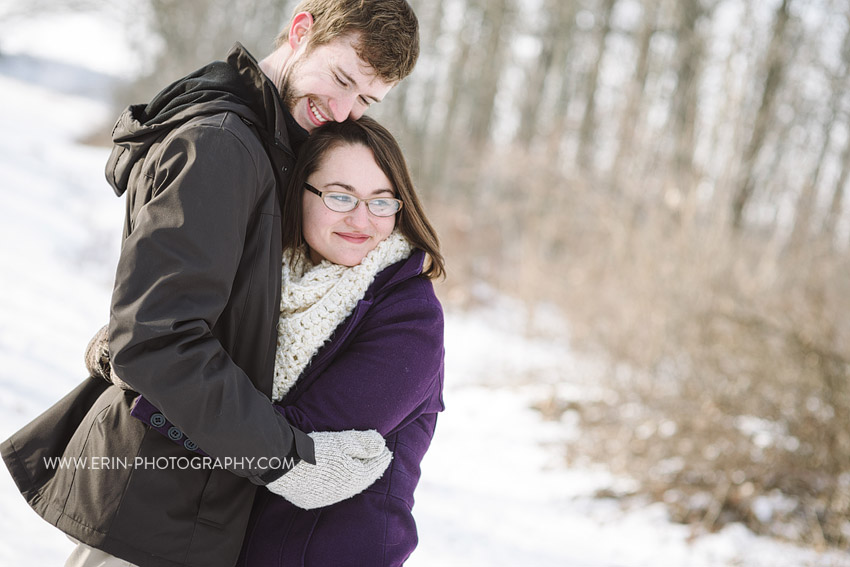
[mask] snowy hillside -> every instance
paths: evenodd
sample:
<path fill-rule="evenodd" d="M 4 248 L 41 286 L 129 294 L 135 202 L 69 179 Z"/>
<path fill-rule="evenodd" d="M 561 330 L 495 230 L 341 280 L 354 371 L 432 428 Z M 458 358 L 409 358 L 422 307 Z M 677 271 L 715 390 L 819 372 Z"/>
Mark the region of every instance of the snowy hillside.
<path fill-rule="evenodd" d="M 626 481 L 611 478 L 604 470 L 572 470 L 565 468 L 561 447 L 579 433 L 570 423 L 543 422 L 530 406 L 557 386 L 580 394 L 591 367 L 556 344 L 526 339 L 511 331 L 522 309 L 506 301 L 484 313 L 449 313 L 447 335 L 446 413 L 440 417 L 436 440 L 425 461 L 415 511 L 420 528 L 420 545 L 409 566 L 668 567 L 850 567 L 850 557 L 817 553 L 753 535 L 738 525 L 717 534 L 694 537 L 688 527 L 669 523 L 663 508 L 655 505 L 624 512 L 616 501 L 593 499 L 594 491 Z M 82 352 L 91 334 L 105 322 L 123 218 L 123 204 L 105 183 L 102 173 L 108 150 L 80 145 L 76 140 L 113 120 L 106 101 L 109 89 L 127 70 L 114 24 L 90 16 L 22 24 L 4 32 L 0 46 L 0 302 L 0 438 L 6 438 L 74 386 L 83 376 Z M 3 467 L 0 479 L 0 566 L 61 566 L 72 543 L 30 511 Z M 109 58 L 92 59 L 95 52 L 109 53 Z"/>

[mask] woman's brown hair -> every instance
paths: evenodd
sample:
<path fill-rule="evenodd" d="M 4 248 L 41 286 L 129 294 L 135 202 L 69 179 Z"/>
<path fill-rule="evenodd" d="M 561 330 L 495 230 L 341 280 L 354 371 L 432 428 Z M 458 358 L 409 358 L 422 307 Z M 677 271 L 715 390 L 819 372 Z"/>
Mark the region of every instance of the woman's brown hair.
<path fill-rule="evenodd" d="M 428 258 L 423 274 L 431 279 L 445 276 L 445 266 L 436 232 L 427 218 L 417 194 L 401 149 L 392 134 L 372 118 L 365 116 L 356 121 L 331 122 L 315 130 L 300 149 L 298 159 L 288 188 L 284 196 L 282 236 L 284 249 L 299 247 L 305 243 L 303 236 L 303 198 L 304 184 L 310 175 L 323 166 L 325 157 L 330 150 L 340 145 L 363 145 L 371 150 L 377 164 L 390 181 L 398 197 L 404 204 L 396 216 L 396 227 L 415 247 L 424 251 Z"/>

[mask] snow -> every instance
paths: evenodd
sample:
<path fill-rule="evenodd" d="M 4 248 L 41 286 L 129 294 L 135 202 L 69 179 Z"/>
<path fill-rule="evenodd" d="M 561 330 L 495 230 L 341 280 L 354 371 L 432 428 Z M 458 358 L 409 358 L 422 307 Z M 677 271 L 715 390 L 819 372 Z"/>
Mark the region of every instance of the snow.
<path fill-rule="evenodd" d="M 564 456 L 570 440 L 581 434 L 568 412 L 561 421 L 544 421 L 530 405 L 557 390 L 578 398 L 590 395 L 595 365 L 567 350 L 568 327 L 547 308 L 531 319 L 521 305 L 481 288 L 488 309 L 447 315 L 446 412 L 440 417 L 435 441 L 423 464 L 423 476 L 414 510 L 420 530 L 420 545 L 408 564 L 412 566 L 664 567 L 681 566 L 850 567 L 847 554 L 822 553 L 754 535 L 738 524 L 715 534 L 696 534 L 688 527 L 671 523 L 662 505 L 649 503 L 625 510 L 617 500 L 593 498 L 599 488 L 616 488 L 629 480 L 615 478 L 603 467 L 567 468 Z M 127 72 L 122 57 L 92 58 L 92 53 L 120 53 L 115 26 L 97 15 L 69 19 L 76 37 L 85 36 L 85 49 L 67 42 L 68 19 L 46 18 L 5 35 L 0 52 L 0 179 L 0 438 L 6 438 L 77 384 L 83 374 L 82 352 L 90 336 L 105 322 L 123 219 L 123 204 L 105 183 L 102 172 L 109 151 L 76 143 L 94 128 L 107 128 L 112 118 L 106 95 L 110 86 Z M 64 535 L 37 517 L 28 507 L 5 471 L 0 474 L 0 565 L 61 565 L 73 546 Z M 765 498 L 758 509 L 765 517 L 782 510 L 781 496 Z M 538 330 L 545 323 L 547 332 L 528 334 L 520 330 Z"/>

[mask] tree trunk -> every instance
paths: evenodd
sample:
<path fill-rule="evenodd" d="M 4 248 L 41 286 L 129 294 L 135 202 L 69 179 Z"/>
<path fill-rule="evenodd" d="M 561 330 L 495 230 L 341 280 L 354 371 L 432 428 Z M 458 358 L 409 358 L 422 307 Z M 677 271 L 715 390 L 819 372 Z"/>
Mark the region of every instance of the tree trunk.
<path fill-rule="evenodd" d="M 845 189 L 850 171 L 850 140 L 847 140 L 841 156 L 841 168 L 839 176 L 833 189 L 831 202 L 824 223 L 824 234 L 833 245 L 835 244 L 835 228 L 842 213 Z M 842 52 L 843 74 L 841 81 L 834 87 L 842 95 L 847 92 L 850 85 L 850 29 L 845 34 Z M 850 129 L 850 114 L 845 112 L 843 119 L 846 127 Z M 850 14 L 846 14 L 849 19 Z M 840 111 L 836 108 L 836 113 Z"/>
<path fill-rule="evenodd" d="M 833 128 L 836 122 L 832 118 L 828 123 L 814 169 L 810 177 L 805 183 L 796 203 L 794 224 L 789 241 L 789 247 L 794 251 L 804 244 L 811 234 L 811 223 L 816 207 L 817 192 L 821 174 L 829 150 Z M 840 102 L 840 93 L 833 91 L 832 102 L 833 116 Z"/>
<path fill-rule="evenodd" d="M 459 28 L 454 39 L 455 46 L 455 55 L 452 59 L 447 79 L 449 86 L 449 96 L 446 102 L 445 112 L 441 127 L 434 133 L 433 142 L 436 144 L 430 166 L 428 177 L 433 185 L 446 193 L 450 192 L 447 181 L 449 174 L 453 169 L 453 164 L 449 158 L 455 148 L 455 141 L 464 144 L 468 143 L 465 135 L 462 140 L 456 140 L 454 134 L 460 114 L 461 95 L 464 94 L 464 77 L 467 73 L 471 50 L 470 33 L 472 22 L 467 19 Z"/>
<path fill-rule="evenodd" d="M 850 141 L 847 141 L 841 157 L 841 168 L 839 176 L 834 187 L 829 209 L 824 224 L 824 230 L 825 234 L 831 243 L 834 243 L 836 227 L 839 219 L 843 212 L 844 196 L 848 179 L 850 176 Z"/>
<path fill-rule="evenodd" d="M 528 70 L 526 85 L 522 92 L 517 140 L 521 146 L 528 148 L 538 134 L 539 119 L 547 76 L 554 71 L 563 72 L 552 68 L 558 42 L 570 41 L 569 36 L 565 34 L 556 15 L 558 11 L 558 4 L 563 5 L 562 0 L 548 0 L 543 8 L 543 14 L 547 23 L 539 33 L 541 48 L 537 63 Z"/>
<path fill-rule="evenodd" d="M 758 109 L 752 134 L 742 159 L 739 180 L 733 194 L 731 217 L 733 230 L 738 233 L 743 227 L 744 212 L 752 197 L 755 185 L 755 165 L 765 140 L 779 86 L 782 80 L 786 66 L 785 52 L 786 48 L 786 30 L 790 15 L 790 0 L 782 0 L 775 15 L 772 37 L 766 58 L 766 78 L 763 87 L 760 105 Z"/>
<path fill-rule="evenodd" d="M 618 149 L 612 168 L 612 184 L 619 191 L 620 181 L 626 173 L 630 163 L 630 159 L 634 154 L 633 145 L 643 103 L 649 71 L 651 41 L 656 31 L 659 0 L 645 0 L 644 5 L 644 18 L 637 41 L 638 49 L 634 75 L 628 87 L 628 97 L 619 126 Z"/>
<path fill-rule="evenodd" d="M 472 149 L 481 150 L 488 140 L 493 120 L 493 113 L 502 71 L 506 68 L 504 56 L 509 46 L 502 30 L 508 19 L 509 0 L 480 0 L 484 16 L 482 25 L 483 33 L 477 54 L 480 65 L 477 70 L 475 80 L 467 82 L 474 101 L 471 111 L 469 130 L 469 139 Z"/>
<path fill-rule="evenodd" d="M 573 74 L 570 65 L 574 45 L 576 6 L 576 2 L 558 2 L 552 17 L 558 22 L 558 27 L 561 31 L 562 40 L 556 46 L 549 75 L 550 79 L 557 81 L 557 88 L 546 131 L 546 157 L 549 162 L 556 162 L 560 151 L 560 147 L 567 125 L 568 111 L 573 88 Z"/>
<path fill-rule="evenodd" d="M 599 85 L 599 78 L 602 62 L 604 58 L 607 40 L 611 30 L 611 15 L 616 4 L 617 0 L 604 0 L 603 9 L 601 16 L 602 24 L 597 37 L 595 63 L 592 67 L 586 81 L 585 106 L 583 117 L 580 128 L 579 139 L 578 164 L 580 168 L 590 171 L 594 170 L 593 163 L 595 151 L 596 109 L 596 103 Z"/>
<path fill-rule="evenodd" d="M 695 137 L 697 114 L 699 80 L 704 48 L 703 40 L 698 29 L 698 22 L 705 14 L 699 0 L 682 0 L 677 6 L 679 11 L 676 55 L 677 85 L 673 95 L 671 114 L 671 138 L 674 144 L 672 159 L 672 187 L 668 188 L 680 196 L 680 200 L 685 206 L 685 215 L 690 216 L 692 212 L 694 194 L 695 176 L 693 160 L 695 148 Z"/>

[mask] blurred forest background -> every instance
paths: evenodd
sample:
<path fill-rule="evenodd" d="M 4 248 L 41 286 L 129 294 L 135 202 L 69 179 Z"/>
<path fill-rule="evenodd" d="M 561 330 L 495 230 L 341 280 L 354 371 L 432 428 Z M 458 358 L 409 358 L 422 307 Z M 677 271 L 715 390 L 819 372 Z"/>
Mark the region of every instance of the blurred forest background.
<path fill-rule="evenodd" d="M 850 4 L 845 0 L 411 0 L 421 23 L 422 53 L 416 71 L 373 111 L 400 139 L 422 196 L 442 236 L 451 274 L 440 290 L 445 302 L 459 308 L 486 301 L 478 282 L 532 305 L 543 304 L 561 312 L 570 325 L 569 347 L 607 361 L 602 381 L 578 397 L 554 393 L 538 404 L 546 419 L 578 419 L 585 434 L 564 449 L 568 462 L 600 461 L 635 480 L 634 489 L 610 495 L 625 500 L 648 497 L 667 503 L 673 517 L 711 531 L 737 520 L 760 532 L 816 546 L 850 549 L 850 213 L 845 192 L 850 174 Z M 125 22 L 146 73 L 116 97 L 116 108 L 146 99 L 167 83 L 225 53 L 236 39 L 262 58 L 296 2 L 276 0 L 146 0 L 130 4 L 107 0 L 33 0 L 25 11 L 0 13 L 1 18 L 21 18 L 41 10 L 112 10 Z M 106 139 L 110 124 L 92 138 Z"/>

